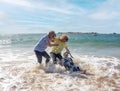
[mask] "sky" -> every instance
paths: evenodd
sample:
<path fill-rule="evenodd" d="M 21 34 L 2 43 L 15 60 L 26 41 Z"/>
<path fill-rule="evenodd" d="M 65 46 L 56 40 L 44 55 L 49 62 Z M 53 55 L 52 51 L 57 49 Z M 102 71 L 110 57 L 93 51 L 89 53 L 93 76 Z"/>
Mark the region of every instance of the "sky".
<path fill-rule="evenodd" d="M 116 33 L 120 33 L 120 0 L 0 0 L 0 34 L 3 33 L 45 33 L 51 30 L 53 30 L 57 32 L 88 32 L 107 33 L 111 33 L 115 32 Z"/>

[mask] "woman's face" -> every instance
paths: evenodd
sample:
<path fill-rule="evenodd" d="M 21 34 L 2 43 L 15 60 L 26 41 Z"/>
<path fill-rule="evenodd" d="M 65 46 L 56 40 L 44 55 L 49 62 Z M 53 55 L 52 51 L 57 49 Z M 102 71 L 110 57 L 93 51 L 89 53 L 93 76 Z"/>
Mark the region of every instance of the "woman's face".
<path fill-rule="evenodd" d="M 52 40 L 57 36 L 55 35 L 51 35 L 50 38 Z"/>

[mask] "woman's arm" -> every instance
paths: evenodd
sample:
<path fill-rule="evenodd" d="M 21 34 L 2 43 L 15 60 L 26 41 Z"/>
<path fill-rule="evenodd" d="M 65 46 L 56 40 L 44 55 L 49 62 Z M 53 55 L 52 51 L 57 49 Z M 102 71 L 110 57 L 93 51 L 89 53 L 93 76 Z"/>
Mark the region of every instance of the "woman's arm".
<path fill-rule="evenodd" d="M 58 46 L 60 44 L 51 44 L 50 41 L 46 41 L 47 45 L 51 47 L 52 46 Z"/>
<path fill-rule="evenodd" d="M 70 52 L 71 51 L 67 48 L 69 47 L 65 47 L 66 51 L 69 53 L 72 58 L 74 58 Z"/>

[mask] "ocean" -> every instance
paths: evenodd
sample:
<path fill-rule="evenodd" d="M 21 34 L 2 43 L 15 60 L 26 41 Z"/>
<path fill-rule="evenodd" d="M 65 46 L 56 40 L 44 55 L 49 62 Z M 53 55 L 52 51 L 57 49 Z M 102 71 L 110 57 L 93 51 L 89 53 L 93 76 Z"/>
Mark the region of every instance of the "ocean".
<path fill-rule="evenodd" d="M 65 71 L 64 67 L 63 67 L 59 65 L 53 65 L 51 60 L 48 67 L 45 67 L 45 60 L 43 57 L 43 64 L 41 65 L 38 64 L 33 50 L 35 45 L 38 41 L 44 34 L 0 34 L 0 91 L 63 91 L 97 91 L 119 91 L 120 89 L 120 34 L 94 34 L 90 33 L 70 34 L 71 33 L 67 34 L 69 36 L 69 40 L 67 44 L 69 49 L 70 49 L 72 56 L 73 54 L 75 64 L 79 66 L 87 71 L 87 74 L 81 74 L 76 72 L 70 73 L 66 71 Z M 45 49 L 48 53 L 50 52 L 50 48 Z M 61 34 L 57 34 L 58 38 Z M 64 49 L 62 53 L 65 51 Z"/>

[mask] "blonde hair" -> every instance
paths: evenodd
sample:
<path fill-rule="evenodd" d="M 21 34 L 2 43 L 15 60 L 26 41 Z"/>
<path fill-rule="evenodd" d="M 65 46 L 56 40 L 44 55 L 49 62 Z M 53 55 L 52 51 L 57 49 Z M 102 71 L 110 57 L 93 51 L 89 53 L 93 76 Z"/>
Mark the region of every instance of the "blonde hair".
<path fill-rule="evenodd" d="M 64 40 L 68 41 L 69 39 L 67 35 L 62 35 L 61 37 L 60 35 L 60 40 Z"/>

